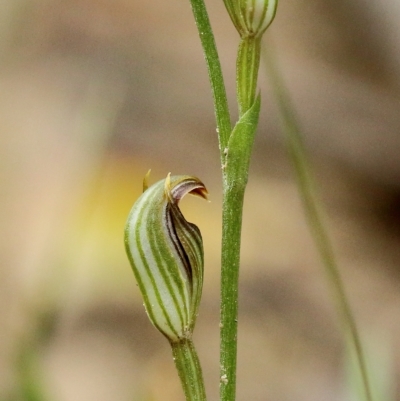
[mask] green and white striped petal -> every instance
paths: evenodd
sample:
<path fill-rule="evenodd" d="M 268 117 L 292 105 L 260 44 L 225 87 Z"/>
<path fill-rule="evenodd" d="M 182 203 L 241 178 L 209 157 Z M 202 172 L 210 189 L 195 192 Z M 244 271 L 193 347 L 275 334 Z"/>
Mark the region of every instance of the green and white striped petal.
<path fill-rule="evenodd" d="M 260 37 L 272 22 L 275 16 L 277 7 L 278 0 L 224 0 L 225 5 L 233 23 L 242 37 Z"/>
<path fill-rule="evenodd" d="M 198 178 L 189 176 L 172 176 L 168 175 L 166 179 L 160 181 L 148 188 L 145 177 L 144 192 L 134 205 L 128 218 L 125 230 L 125 243 L 127 254 L 143 297 L 146 310 L 151 322 L 172 342 L 177 342 L 184 338 L 190 337 L 196 320 L 201 296 L 203 281 L 203 248 L 201 235 L 197 226 L 186 221 L 178 206 L 179 200 L 189 193 L 206 199 L 207 191 L 204 185 Z"/>
<path fill-rule="evenodd" d="M 268 27 L 272 22 L 275 16 L 276 12 L 277 4 L 278 0 L 240 0 L 240 4 L 241 12 L 248 33 L 253 36 L 259 36 L 263 34 Z"/>

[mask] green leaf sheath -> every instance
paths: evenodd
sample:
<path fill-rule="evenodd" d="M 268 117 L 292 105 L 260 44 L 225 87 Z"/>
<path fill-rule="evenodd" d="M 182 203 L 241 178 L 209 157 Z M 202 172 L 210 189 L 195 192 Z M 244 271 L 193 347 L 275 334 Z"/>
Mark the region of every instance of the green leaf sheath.
<path fill-rule="evenodd" d="M 225 175 L 225 182 L 228 187 L 243 187 L 247 184 L 250 161 L 259 117 L 261 102 L 260 96 L 258 96 L 252 106 L 239 120 L 236 124 L 230 137 L 226 157 L 226 164 L 224 169 Z"/>
<path fill-rule="evenodd" d="M 161 180 L 146 190 L 134 205 L 129 215 L 125 231 L 125 243 L 127 254 L 144 300 L 144 304 L 148 315 L 152 323 L 172 342 L 176 342 L 190 335 L 196 321 L 203 283 L 203 248 L 201 234 L 196 226 L 186 221 L 178 206 L 179 200 L 188 193 L 194 194 L 206 198 L 206 190 L 204 184 L 195 177 L 185 176 L 168 176 L 166 180 Z"/>
<path fill-rule="evenodd" d="M 230 401 L 235 400 L 236 386 L 237 338 L 238 304 L 238 288 L 242 218 L 244 194 L 247 181 L 252 148 L 257 127 L 260 109 L 260 97 L 258 96 L 252 107 L 240 118 L 233 131 L 229 141 L 224 178 L 223 221 L 222 244 L 221 295 L 221 316 L 220 333 L 221 339 L 220 362 L 221 367 L 220 378 L 220 386 L 221 400 Z"/>
<path fill-rule="evenodd" d="M 171 343 L 174 361 L 180 378 L 185 395 L 187 401 L 205 401 L 206 399 L 205 387 L 199 360 L 195 349 L 191 340 L 189 338 L 176 343 Z"/>

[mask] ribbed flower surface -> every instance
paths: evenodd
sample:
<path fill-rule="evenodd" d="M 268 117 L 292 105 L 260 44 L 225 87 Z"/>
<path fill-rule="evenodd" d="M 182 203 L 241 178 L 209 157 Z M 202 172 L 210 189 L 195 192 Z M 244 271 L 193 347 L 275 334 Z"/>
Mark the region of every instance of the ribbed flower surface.
<path fill-rule="evenodd" d="M 272 22 L 275 16 L 278 0 L 224 0 L 225 5 L 234 24 L 242 37 L 251 36 L 257 37 L 261 36 Z"/>
<path fill-rule="evenodd" d="M 172 342 L 176 342 L 191 335 L 196 319 L 200 301 L 203 282 L 203 248 L 201 235 L 197 226 L 186 221 L 178 206 L 179 200 L 189 193 L 206 199 L 207 192 L 205 186 L 198 178 L 189 176 L 169 176 L 165 179 L 158 182 L 144 191 L 131 210 L 125 229 L 125 242 L 126 250 L 143 297 L 145 307 L 148 315 L 153 324 Z"/>
<path fill-rule="evenodd" d="M 277 0 L 240 0 L 240 6 L 243 19 L 247 28 L 248 32 L 257 36 L 262 34 L 272 22 L 274 18 L 276 11 L 277 4 Z"/>

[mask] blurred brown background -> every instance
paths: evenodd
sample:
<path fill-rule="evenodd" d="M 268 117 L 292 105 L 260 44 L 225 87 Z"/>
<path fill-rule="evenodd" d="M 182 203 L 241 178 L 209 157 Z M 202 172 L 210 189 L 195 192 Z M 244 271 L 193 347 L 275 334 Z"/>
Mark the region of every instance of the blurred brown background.
<path fill-rule="evenodd" d="M 206 184 L 212 197 L 209 204 L 191 198 L 182 205 L 188 220 L 196 222 L 203 232 L 206 256 L 204 295 L 195 337 L 203 367 L 210 401 L 218 399 L 219 271 L 221 180 L 212 103 L 204 61 L 188 1 L 90 0 L 2 0 L 0 7 L 0 178 L 1 182 L 0 349 L 0 401 L 159 401 L 184 400 L 166 341 L 149 325 L 123 248 L 123 227 L 130 207 L 141 191 L 142 177 L 150 167 L 153 182 L 169 173 L 198 175 Z M 396 0 L 280 0 L 277 17 L 265 41 L 273 40 L 281 68 L 291 93 L 313 163 L 332 236 L 351 302 L 366 346 L 374 384 L 381 400 L 400 400 L 400 180 L 400 3 Z M 357 400 L 349 386 L 352 370 L 319 260 L 305 224 L 293 177 L 282 143 L 278 115 L 261 66 L 262 113 L 246 200 L 243 237 L 239 346 L 238 400 L 267 401 L 320 401 Z M 231 106 L 235 110 L 234 65 L 238 39 L 220 0 L 207 3 L 223 65 Z"/>

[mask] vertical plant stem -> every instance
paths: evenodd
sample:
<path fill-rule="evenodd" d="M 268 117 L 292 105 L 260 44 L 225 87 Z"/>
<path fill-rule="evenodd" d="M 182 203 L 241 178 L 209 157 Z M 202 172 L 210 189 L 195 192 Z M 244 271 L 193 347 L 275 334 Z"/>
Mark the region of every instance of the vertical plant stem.
<path fill-rule="evenodd" d="M 265 58 L 272 88 L 279 107 L 286 144 L 294 169 L 301 198 L 309 227 L 327 275 L 343 327 L 348 336 L 355 351 L 358 367 L 363 384 L 366 401 L 372 401 L 371 387 L 369 382 L 365 358 L 355 319 L 349 305 L 330 239 L 323 221 L 321 209 L 315 188 L 314 182 L 307 159 L 306 152 L 290 99 L 279 71 L 274 61 L 273 54 L 268 53 Z"/>
<path fill-rule="evenodd" d="M 228 147 L 227 164 L 224 170 L 223 217 L 222 244 L 221 275 L 221 327 L 220 331 L 221 341 L 220 359 L 221 369 L 220 395 L 221 401 L 234 401 L 236 397 L 237 334 L 238 312 L 238 293 L 241 237 L 243 206 L 244 196 L 247 183 L 250 160 L 260 107 L 260 98 L 255 96 L 256 90 L 260 56 L 260 39 L 252 37 L 241 38 L 238 52 L 237 63 L 237 96 L 240 118 L 231 135 Z"/>
<path fill-rule="evenodd" d="M 247 183 L 250 160 L 260 109 L 260 97 L 258 96 L 251 107 L 239 120 L 232 132 L 228 146 L 227 163 L 224 169 L 223 206 L 221 277 L 221 311 L 220 334 L 221 341 L 220 356 L 221 373 L 220 382 L 220 395 L 221 401 L 234 401 L 236 393 L 237 336 L 238 312 L 238 288 L 243 205 L 245 190 Z"/>
<path fill-rule="evenodd" d="M 185 393 L 186 401 L 206 401 L 206 396 L 201 367 L 194 345 L 191 339 L 186 339 L 176 343 L 171 343 L 172 351 L 175 364 Z"/>
<path fill-rule="evenodd" d="M 221 163 L 224 164 L 224 150 L 227 146 L 230 134 L 232 129 L 230 120 L 230 116 L 222 71 L 218 54 L 213 33 L 206 8 L 203 0 L 190 0 L 194 17 L 199 34 L 206 62 L 213 96 L 215 113 L 217 125 L 220 151 L 221 153 Z"/>
<path fill-rule="evenodd" d="M 221 401 L 235 401 L 236 387 L 237 342 L 238 306 L 238 287 L 242 218 L 244 193 L 245 189 L 243 185 L 241 188 L 229 188 L 228 180 L 224 187 L 223 212 L 222 260 L 221 267 L 221 313 L 220 334 L 221 338 L 220 361 L 221 366 L 220 389 L 220 393 Z"/>
<path fill-rule="evenodd" d="M 237 63 L 237 91 L 240 119 L 233 132 L 231 126 L 225 88 L 220 64 L 214 38 L 207 13 L 203 0 L 191 0 L 192 8 L 207 63 L 209 76 L 213 94 L 219 139 L 220 153 L 223 175 L 223 199 L 221 273 L 221 283 L 220 362 L 221 366 L 220 379 L 220 395 L 221 401 L 234 401 L 236 392 L 237 329 L 238 307 L 238 285 L 240 258 L 240 246 L 242 222 L 243 202 L 254 135 L 257 126 L 260 102 L 255 100 L 255 96 L 260 55 L 260 39 L 252 37 L 243 38 L 239 47 Z"/>

